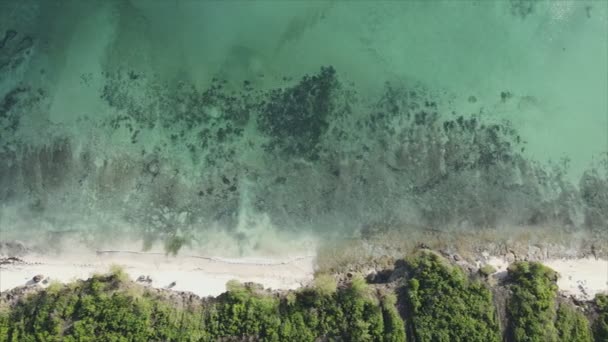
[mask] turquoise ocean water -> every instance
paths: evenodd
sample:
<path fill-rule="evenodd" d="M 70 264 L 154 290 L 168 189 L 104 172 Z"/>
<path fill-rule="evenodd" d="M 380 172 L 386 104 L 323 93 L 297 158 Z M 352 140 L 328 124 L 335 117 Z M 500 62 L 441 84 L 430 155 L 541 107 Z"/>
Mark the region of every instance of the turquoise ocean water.
<path fill-rule="evenodd" d="M 253 239 L 270 228 L 282 231 L 353 232 L 370 225 L 473 229 L 537 225 L 596 231 L 606 229 L 608 206 L 608 3 L 604 1 L 465 0 L 443 1 L 226 1 L 165 0 L 0 1 L 0 229 L 4 239 L 54 232 L 84 232 L 85 239 L 99 239 L 95 232 L 115 232 L 151 238 L 173 236 L 193 238 L 212 229 L 227 231 L 241 239 Z"/>

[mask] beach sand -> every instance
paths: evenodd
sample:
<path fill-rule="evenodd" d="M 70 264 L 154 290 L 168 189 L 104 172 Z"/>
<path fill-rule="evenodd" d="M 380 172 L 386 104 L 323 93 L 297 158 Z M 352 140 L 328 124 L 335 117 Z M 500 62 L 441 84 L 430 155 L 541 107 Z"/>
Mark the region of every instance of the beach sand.
<path fill-rule="evenodd" d="M 112 265 L 120 265 L 133 281 L 141 276 L 148 277 L 152 280 L 148 285 L 157 288 L 170 288 L 176 291 L 187 291 L 202 297 L 218 295 L 226 291 L 226 282 L 233 279 L 243 282 L 253 282 L 258 283 L 269 289 L 293 289 L 303 286 L 313 278 L 313 256 L 305 256 L 282 258 L 236 258 L 232 259 L 196 256 L 168 256 L 162 253 L 148 253 L 128 251 L 108 252 L 65 254 L 55 256 L 43 255 L 28 255 L 21 258 L 22 262 L 6 263 L 0 266 L 0 292 L 28 284 L 33 284 L 33 276 L 40 275 L 49 280 L 46 284 L 38 283 L 39 286 L 47 286 L 54 281 L 65 283 L 80 279 L 86 279 L 97 273 L 108 273 Z"/>
<path fill-rule="evenodd" d="M 122 267 L 132 280 L 149 277 L 152 281 L 140 283 L 156 288 L 163 288 L 192 293 L 202 297 L 218 295 L 226 291 L 226 283 L 230 280 L 259 283 L 268 289 L 279 290 L 296 289 L 309 283 L 313 279 L 315 256 L 311 254 L 285 257 L 259 257 L 227 258 L 190 255 L 167 256 L 163 253 L 142 252 L 123 250 L 113 251 L 84 252 L 55 255 L 29 254 L 13 262 L 0 264 L 0 292 L 20 286 L 36 284 L 32 280 L 35 275 L 42 275 L 48 282 L 38 282 L 38 286 L 47 286 L 54 281 L 65 283 L 81 279 L 87 279 L 94 274 L 101 274 L 109 272 L 113 264 Z M 558 286 L 560 294 L 582 300 L 591 300 L 598 293 L 608 293 L 608 260 L 591 258 L 580 258 L 576 259 L 550 259 L 542 262 L 559 273 Z M 490 256 L 486 261 L 497 269 L 495 277 L 500 278 L 505 276 L 509 262 L 503 257 Z"/>
<path fill-rule="evenodd" d="M 549 259 L 542 261 L 543 264 L 558 272 L 559 276 L 557 283 L 559 291 L 563 296 L 571 296 L 579 300 L 592 300 L 597 293 L 608 293 L 608 260 L 592 258 L 577 258 L 573 259 Z M 496 268 L 498 277 L 506 275 L 506 271 L 509 263 L 504 257 L 490 257 L 488 263 Z"/>

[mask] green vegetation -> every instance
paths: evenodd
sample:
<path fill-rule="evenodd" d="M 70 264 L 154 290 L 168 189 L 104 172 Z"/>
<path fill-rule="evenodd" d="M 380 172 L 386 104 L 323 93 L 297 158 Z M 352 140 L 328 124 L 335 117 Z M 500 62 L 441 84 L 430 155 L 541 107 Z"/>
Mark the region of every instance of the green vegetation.
<path fill-rule="evenodd" d="M 561 304 L 558 309 L 556 322 L 555 324 L 558 334 L 559 341 L 566 342 L 591 342 L 592 340 L 590 327 L 589 326 L 589 322 L 583 314 L 575 308 L 565 304 Z"/>
<path fill-rule="evenodd" d="M 282 296 L 270 294 L 251 284 L 244 285 L 233 281 L 228 284 L 228 291 L 216 298 L 186 303 L 176 302 L 123 280 L 124 274 L 116 267 L 111 275 L 98 275 L 89 280 L 65 286 L 55 285 L 47 289 L 25 297 L 8 312 L 0 313 L 0 341 L 214 341 L 224 337 L 242 339 L 256 338 L 262 341 L 313 341 L 320 337 L 332 340 L 357 341 L 404 341 L 405 334 L 404 325 L 395 307 L 395 299 L 389 295 L 378 301 L 370 292 L 361 278 L 354 280 L 351 285 L 330 291 L 326 281 L 320 288 L 308 288 Z"/>
<path fill-rule="evenodd" d="M 508 267 L 508 273 L 512 283 L 511 289 L 513 294 L 507 306 L 510 322 L 509 332 L 514 341 L 541 342 L 557 341 L 557 331 L 554 324 L 556 317 L 555 299 L 557 295 L 556 272 L 539 263 L 529 262 L 517 262 Z"/>
<path fill-rule="evenodd" d="M 97 275 L 88 280 L 65 285 L 55 283 L 40 291 L 28 291 L 12 304 L 6 295 L 0 302 L 0 341 L 216 341 L 220 340 L 293 341 L 379 341 L 383 342 L 414 341 L 500 341 L 577 342 L 608 341 L 608 295 L 598 295 L 591 307 L 595 308 L 593 328 L 580 310 L 566 302 L 556 305 L 556 272 L 540 264 L 531 262 L 518 262 L 509 267 L 508 286 L 511 292 L 506 309 L 508 321 L 505 333 L 501 332 L 489 287 L 482 276 L 467 273 L 435 253 L 424 251 L 408 258 L 398 266 L 403 273 L 397 282 L 386 284 L 368 284 L 361 275 L 353 274 L 347 282 L 337 283 L 334 275 L 318 274 L 312 286 L 284 293 L 272 293 L 255 284 L 229 281 L 226 292 L 216 298 L 206 299 L 147 289 L 128 280 L 126 275 L 119 267 L 113 266 L 109 275 Z"/>
<path fill-rule="evenodd" d="M 161 338 L 171 336 L 164 332 L 179 331 L 179 322 L 167 319 L 174 316 L 170 307 L 148 296 L 138 297 L 122 291 L 116 291 L 120 285 L 115 276 L 95 276 L 90 281 L 73 284 L 57 290 L 42 291 L 26 298 L 10 312 L 8 319 L 9 325 L 0 329 L 4 333 L 0 340 L 13 341 L 139 341 L 145 336 Z"/>
<path fill-rule="evenodd" d="M 598 294 L 595 299 L 595 303 L 598 309 L 599 315 L 595 322 L 594 327 L 594 331 L 595 341 L 600 341 L 604 342 L 608 341 L 608 295 Z"/>
<path fill-rule="evenodd" d="M 326 274 L 316 274 L 314 281 L 314 286 L 316 290 L 320 293 L 327 295 L 331 295 L 337 291 L 337 283 L 334 277 L 330 275 Z"/>
<path fill-rule="evenodd" d="M 497 271 L 495 267 L 489 264 L 486 264 L 479 269 L 479 273 L 484 276 L 487 277 L 493 274 Z"/>
<path fill-rule="evenodd" d="M 431 252 L 426 252 L 408 260 L 407 265 L 410 270 L 410 277 L 406 289 L 407 297 L 406 301 L 411 319 L 406 316 L 409 328 L 417 341 L 482 341 L 487 342 L 500 340 L 500 331 L 496 319 L 490 291 L 484 284 L 476 281 L 469 281 L 461 269 L 451 266 L 439 256 Z"/>
<path fill-rule="evenodd" d="M 333 340 L 356 341 L 404 341 L 404 324 L 390 299 L 383 301 L 381 305 L 368 295 L 365 285 L 353 280 L 351 286 L 330 292 L 323 286 L 321 290 L 316 288 L 306 288 L 283 297 L 272 296 L 257 289 L 252 285 L 244 285 L 232 282 L 228 285 L 229 291 L 218 297 L 217 302 L 207 310 L 205 319 L 207 332 L 214 338 L 228 336 L 253 337 L 268 341 L 315 341 L 319 336 Z"/>

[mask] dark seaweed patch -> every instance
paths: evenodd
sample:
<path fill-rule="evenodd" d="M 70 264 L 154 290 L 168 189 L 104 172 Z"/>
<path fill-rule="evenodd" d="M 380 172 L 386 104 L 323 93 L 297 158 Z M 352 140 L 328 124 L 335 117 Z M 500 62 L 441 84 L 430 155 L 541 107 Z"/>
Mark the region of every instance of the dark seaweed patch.
<path fill-rule="evenodd" d="M 269 151 L 275 149 L 289 156 L 303 157 L 309 159 L 318 159 L 319 143 L 322 136 L 326 131 L 335 106 L 332 101 L 332 96 L 339 86 L 336 73 L 333 67 L 323 67 L 318 75 L 304 76 L 299 83 L 293 87 L 285 89 L 278 89 L 271 92 L 268 102 L 264 107 L 258 118 L 258 125 L 261 131 L 271 138 L 271 142 L 268 146 Z"/>
<path fill-rule="evenodd" d="M 21 36 L 21 39 L 16 37 L 20 34 L 16 31 L 10 29 L 5 31 L 4 37 L 0 41 L 0 71 L 5 72 L 15 69 L 22 64 L 31 53 L 31 50 L 34 44 L 34 39 L 29 36 Z"/>
<path fill-rule="evenodd" d="M 510 10 L 512 15 L 520 18 L 525 19 L 534 12 L 535 7 L 537 0 L 510 0 Z"/>
<path fill-rule="evenodd" d="M 6 30 L 3 38 L 0 42 L 0 49 L 3 49 L 17 34 L 18 33 L 14 30 L 9 30 Z"/>
<path fill-rule="evenodd" d="M 229 83 L 216 78 L 207 89 L 198 89 L 188 82 L 164 83 L 142 74 L 134 83 L 128 72 L 107 74 L 107 86 L 102 93 L 108 104 L 118 110 L 116 116 L 105 122 L 110 128 L 128 130 L 132 144 L 140 143 L 138 137 L 160 124 L 167 136 L 158 146 L 145 147 L 156 157 L 183 147 L 200 172 L 202 186 L 190 192 L 192 203 L 184 204 L 202 220 L 217 220 L 223 224 L 234 224 L 239 201 L 240 179 L 256 179 L 246 187 L 255 207 L 267 213 L 277 225 L 297 225 L 301 223 L 321 226 L 326 215 L 343 215 L 344 225 L 378 220 L 392 224 L 413 223 L 428 226 L 468 225 L 478 227 L 493 226 L 504 221 L 526 224 L 559 223 L 570 226 L 586 225 L 596 227 L 605 221 L 605 199 L 593 189 L 601 189 L 605 181 L 599 176 L 587 179 L 579 194 L 570 190 L 560 179 L 560 171 L 548 170 L 523 157 L 525 142 L 508 122 L 498 121 L 482 109 L 477 109 L 477 114 L 463 115 L 450 110 L 443 112 L 443 97 L 418 84 L 386 84 L 383 94 L 377 99 L 351 91 L 339 81 L 335 69 L 327 67 L 286 87 L 263 91 L 255 88 L 255 82 Z M 154 205 L 176 206 L 180 201 L 170 196 L 171 188 L 163 188 Z M 145 171 L 160 184 L 169 168 L 162 164 L 163 173 Z M 414 216 L 403 218 L 401 202 L 409 203 Z M 261 157 L 250 165 L 242 156 L 243 151 Z M 514 95 L 504 90 L 494 101 L 507 102 Z M 143 151 L 142 159 L 149 162 L 150 152 Z M 580 220 L 580 211 L 585 211 L 586 224 Z M 285 193 L 293 194 L 290 200 L 285 200 Z M 560 195 L 549 198 L 547 193 Z"/>

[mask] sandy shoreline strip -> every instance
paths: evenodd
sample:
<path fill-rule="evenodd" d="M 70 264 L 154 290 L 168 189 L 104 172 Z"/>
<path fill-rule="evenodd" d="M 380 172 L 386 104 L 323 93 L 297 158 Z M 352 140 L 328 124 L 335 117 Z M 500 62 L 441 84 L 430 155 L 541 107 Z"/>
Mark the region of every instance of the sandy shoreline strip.
<path fill-rule="evenodd" d="M 567 295 L 571 295 L 578 299 L 591 299 L 598 293 L 608 293 L 608 260 L 589 258 L 584 259 L 563 259 L 547 260 L 544 264 L 560 273 L 560 277 L 557 282 L 560 291 Z"/>
<path fill-rule="evenodd" d="M 579 300 L 592 300 L 597 293 L 608 293 L 608 260 L 592 258 L 579 258 L 575 259 L 550 259 L 542 261 L 543 264 L 558 272 L 559 276 L 557 283 L 559 291 L 563 296 L 571 296 Z M 488 263 L 496 268 L 499 273 L 506 271 L 509 263 L 504 257 L 490 257 Z"/>
<path fill-rule="evenodd" d="M 95 273 L 107 273 L 112 265 L 120 265 L 133 281 L 142 276 L 152 280 L 148 285 L 157 288 L 169 288 L 173 290 L 191 292 L 201 297 L 218 295 L 226 291 L 226 282 L 233 279 L 243 282 L 253 282 L 258 283 L 269 289 L 294 289 L 304 286 L 313 279 L 314 269 L 314 255 L 291 256 L 287 258 L 271 257 L 228 258 L 192 255 L 167 256 L 163 253 L 105 250 L 94 253 L 66 254 L 55 256 L 31 254 L 23 257 L 23 262 L 7 263 L 0 266 L 0 292 L 28 284 L 33 284 L 32 278 L 37 275 L 42 275 L 46 279 L 65 283 L 80 279 L 87 279 Z M 598 293 L 608 293 L 608 260 L 589 258 L 579 259 L 551 259 L 542 261 L 561 275 L 557 283 L 560 293 L 582 300 L 590 300 Z M 504 257 L 489 257 L 487 262 L 497 268 L 497 275 L 504 275 L 509 264 Z M 39 282 L 38 286 L 49 286 Z"/>
<path fill-rule="evenodd" d="M 216 296 L 224 292 L 226 282 L 233 279 L 243 282 L 254 282 L 262 284 L 265 288 L 276 289 L 293 289 L 303 286 L 313 278 L 313 256 L 303 256 L 287 258 L 227 258 L 192 256 L 171 257 L 161 253 L 147 253 L 124 251 L 102 251 L 95 254 L 80 254 L 53 256 L 43 255 L 30 255 L 23 257 L 23 263 L 18 263 L 0 265 L 0 292 L 31 283 L 32 278 L 39 274 L 50 280 L 65 283 L 80 279 L 86 279 L 96 273 L 107 273 L 112 265 L 120 265 L 133 281 L 141 276 L 148 277 L 152 280 L 149 285 L 156 288 L 169 288 L 173 290 L 191 292 L 199 296 Z"/>

